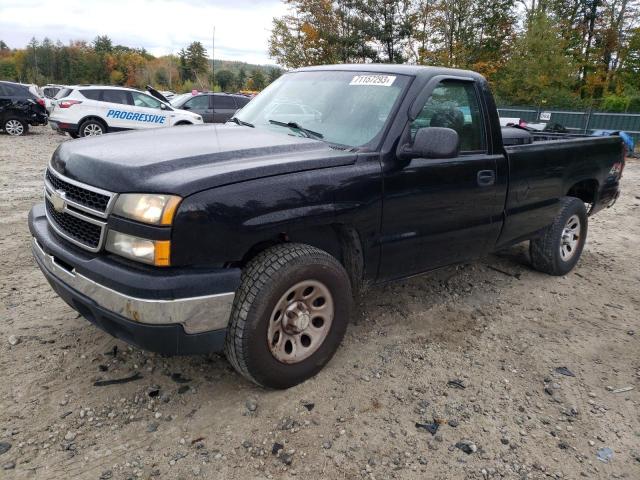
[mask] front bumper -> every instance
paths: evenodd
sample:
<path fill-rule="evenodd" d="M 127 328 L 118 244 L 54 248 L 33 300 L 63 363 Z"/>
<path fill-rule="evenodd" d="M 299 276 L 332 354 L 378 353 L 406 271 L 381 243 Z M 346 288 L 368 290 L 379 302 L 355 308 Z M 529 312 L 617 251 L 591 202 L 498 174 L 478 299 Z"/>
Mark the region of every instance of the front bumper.
<path fill-rule="evenodd" d="M 42 205 L 36 205 L 29 214 L 29 224 L 32 235 L 32 248 L 35 260 L 54 290 L 73 308 L 91 322 L 114 336 L 145 349 L 168 354 L 191 354 L 218 351 L 222 348 L 236 288 L 239 283 L 240 272 L 236 269 L 223 269 L 199 271 L 188 269 L 137 269 L 109 258 L 105 255 L 92 255 L 75 247 L 58 237 L 49 226 Z"/>

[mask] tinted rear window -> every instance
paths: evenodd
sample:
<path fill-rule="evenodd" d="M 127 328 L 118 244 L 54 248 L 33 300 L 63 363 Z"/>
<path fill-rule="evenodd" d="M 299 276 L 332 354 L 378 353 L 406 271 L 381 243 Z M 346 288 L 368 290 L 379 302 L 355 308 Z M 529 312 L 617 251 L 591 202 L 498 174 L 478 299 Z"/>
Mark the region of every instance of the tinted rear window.
<path fill-rule="evenodd" d="M 103 90 L 102 97 L 102 101 L 107 102 L 121 104 L 132 104 L 132 100 L 130 100 L 130 96 L 128 91 L 122 90 L 112 90 Z"/>
<path fill-rule="evenodd" d="M 239 108 L 242 107 L 247 104 L 250 100 L 250 98 L 237 96 L 238 97 L 234 97 L 235 100 L 237 105 Z"/>
<path fill-rule="evenodd" d="M 102 90 L 90 89 L 86 89 L 84 90 L 80 90 L 80 93 L 85 97 L 92 100 L 97 100 L 97 101 L 101 100 L 101 94 Z"/>
<path fill-rule="evenodd" d="M 214 109 L 236 109 L 235 103 L 232 97 L 224 96 L 214 95 L 213 101 Z"/>
<path fill-rule="evenodd" d="M 26 89 L 20 87 L 22 86 L 8 83 L 4 83 L 3 85 L 3 89 L 5 93 L 5 95 L 14 96 L 22 96 L 26 95 Z"/>

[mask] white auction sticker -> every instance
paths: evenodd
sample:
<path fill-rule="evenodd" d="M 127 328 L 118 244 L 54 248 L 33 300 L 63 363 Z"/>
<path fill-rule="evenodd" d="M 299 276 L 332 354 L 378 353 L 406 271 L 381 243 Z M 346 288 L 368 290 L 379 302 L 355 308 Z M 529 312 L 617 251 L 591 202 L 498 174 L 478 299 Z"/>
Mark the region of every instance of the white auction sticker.
<path fill-rule="evenodd" d="M 390 87 L 394 82 L 397 76 L 382 75 L 359 75 L 353 77 L 349 85 L 368 86 L 381 86 Z"/>

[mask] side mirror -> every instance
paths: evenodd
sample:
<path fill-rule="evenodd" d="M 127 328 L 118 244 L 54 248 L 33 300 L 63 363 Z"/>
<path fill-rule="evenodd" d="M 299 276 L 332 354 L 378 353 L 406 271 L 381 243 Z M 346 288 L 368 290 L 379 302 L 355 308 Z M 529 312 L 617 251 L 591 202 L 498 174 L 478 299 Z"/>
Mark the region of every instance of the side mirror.
<path fill-rule="evenodd" d="M 453 158 L 457 156 L 459 151 L 459 137 L 457 132 L 453 129 L 440 127 L 427 127 L 418 129 L 416 133 L 414 141 L 412 145 L 405 145 L 402 151 L 402 156 L 413 158 Z"/>

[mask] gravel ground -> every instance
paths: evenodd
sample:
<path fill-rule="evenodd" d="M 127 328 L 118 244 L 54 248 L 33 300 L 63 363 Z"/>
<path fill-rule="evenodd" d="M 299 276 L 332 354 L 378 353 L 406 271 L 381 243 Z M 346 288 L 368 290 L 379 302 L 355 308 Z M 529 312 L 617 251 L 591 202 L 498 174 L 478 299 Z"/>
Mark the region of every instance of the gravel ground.
<path fill-rule="evenodd" d="M 0 293 L 1 299 L 0 356 L 0 478 L 126 479 L 133 478 L 192 479 L 322 478 L 439 479 L 640 478 L 640 162 L 629 160 L 623 178 L 623 195 L 615 207 L 592 218 L 587 245 L 576 271 L 558 279 L 532 271 L 528 265 L 527 245 L 521 245 L 474 263 L 448 268 L 426 276 L 372 289 L 360 300 L 358 312 L 337 355 L 317 377 L 288 391 L 266 391 L 252 386 L 235 373 L 221 356 L 166 358 L 132 348 L 89 325 L 53 293 L 31 259 L 27 210 L 42 197 L 42 173 L 56 145 L 67 139 L 46 128 L 34 128 L 28 136 L 16 139 L 0 134 L 0 177 L 2 184 L 0 210 Z M 137 373 L 139 378 L 124 384 L 94 387 L 94 381 L 127 378 Z"/>

